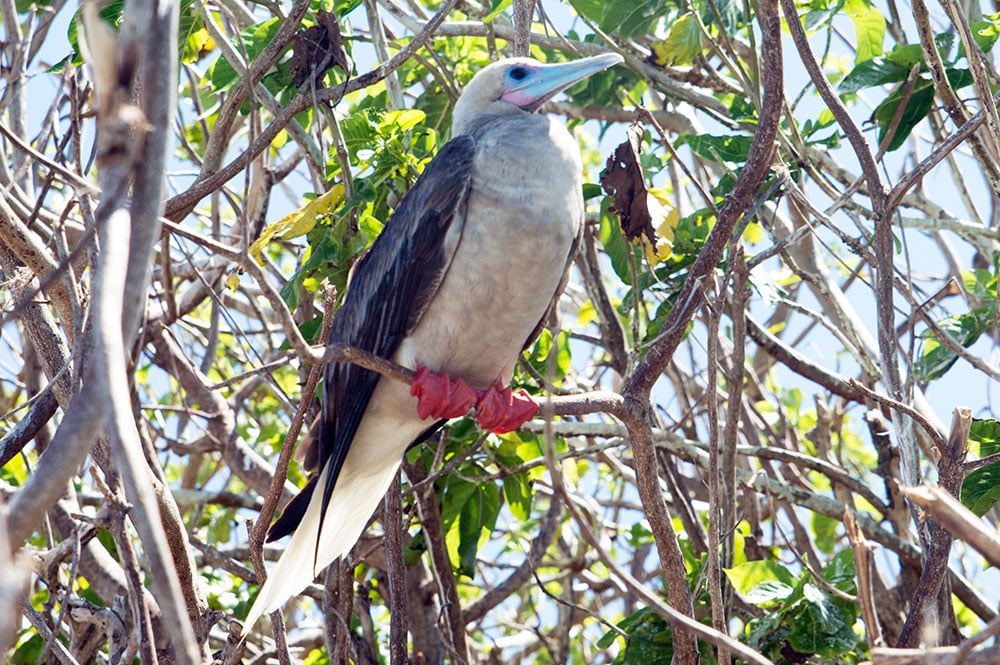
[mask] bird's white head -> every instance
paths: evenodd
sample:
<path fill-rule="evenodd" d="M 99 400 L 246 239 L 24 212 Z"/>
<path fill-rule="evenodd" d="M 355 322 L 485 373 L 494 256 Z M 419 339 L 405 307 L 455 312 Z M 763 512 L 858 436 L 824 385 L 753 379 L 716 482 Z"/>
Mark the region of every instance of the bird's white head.
<path fill-rule="evenodd" d="M 485 116 L 519 113 L 532 113 L 538 111 L 544 103 L 563 90 L 597 72 L 606 69 L 623 61 L 620 55 L 609 53 L 564 63 L 544 64 L 530 58 L 511 58 L 502 60 L 485 67 L 469 82 L 456 104 L 453 114 L 453 135 L 457 136 L 468 132 Z"/>

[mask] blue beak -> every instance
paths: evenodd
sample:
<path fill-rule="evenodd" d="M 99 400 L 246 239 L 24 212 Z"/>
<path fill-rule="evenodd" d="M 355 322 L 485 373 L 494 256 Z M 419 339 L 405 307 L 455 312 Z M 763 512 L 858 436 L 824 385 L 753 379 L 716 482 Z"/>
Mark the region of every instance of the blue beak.
<path fill-rule="evenodd" d="M 566 88 L 598 72 L 623 62 L 623 58 L 619 54 L 608 53 L 564 63 L 524 66 L 528 74 L 519 80 L 510 77 L 517 67 L 509 71 L 507 77 L 507 88 L 503 95 L 504 99 L 527 111 L 533 112 L 538 110 L 544 103 Z"/>

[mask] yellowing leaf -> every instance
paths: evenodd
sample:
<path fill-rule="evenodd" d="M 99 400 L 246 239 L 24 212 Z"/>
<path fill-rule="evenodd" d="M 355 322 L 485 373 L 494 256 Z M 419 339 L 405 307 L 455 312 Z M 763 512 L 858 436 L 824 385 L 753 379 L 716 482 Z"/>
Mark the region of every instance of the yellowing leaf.
<path fill-rule="evenodd" d="M 578 319 L 577 324 L 582 327 L 597 320 L 597 315 L 596 308 L 591 299 L 586 299 L 580 306 L 578 312 Z"/>
<path fill-rule="evenodd" d="M 342 184 L 337 184 L 327 192 L 311 201 L 301 208 L 287 215 L 280 220 L 265 227 L 258 238 L 250 245 L 249 254 L 263 266 L 265 262 L 262 258 L 263 251 L 273 240 L 298 237 L 309 233 L 315 226 L 317 219 L 322 215 L 332 212 L 344 202 L 344 188 Z"/>
<path fill-rule="evenodd" d="M 659 66 L 676 65 L 688 65 L 702 52 L 702 33 L 696 17 L 691 13 L 686 13 L 675 21 L 665 39 L 652 43 L 653 52 L 652 61 Z"/>
<path fill-rule="evenodd" d="M 206 56 L 217 47 L 215 42 L 206 29 L 203 27 L 189 34 L 183 47 L 182 59 L 186 63 L 192 63 Z"/>
<path fill-rule="evenodd" d="M 383 117 L 379 124 L 380 129 L 393 127 L 397 131 L 406 131 L 418 125 L 424 121 L 425 117 L 424 112 L 416 109 L 408 109 L 386 113 Z"/>
<path fill-rule="evenodd" d="M 564 479 L 569 482 L 574 489 L 578 485 L 582 475 L 580 465 L 577 461 L 571 458 L 567 458 L 562 463 L 562 467 L 564 474 Z"/>
<path fill-rule="evenodd" d="M 749 223 L 747 226 L 743 234 L 743 240 L 749 244 L 758 244 L 763 238 L 763 229 L 761 225 L 756 223 Z"/>
<path fill-rule="evenodd" d="M 674 237 L 674 231 L 680 221 L 680 215 L 678 210 L 670 204 L 669 194 L 666 189 L 658 188 L 648 189 L 648 207 L 651 217 L 654 221 L 657 239 L 655 247 L 646 237 L 642 238 L 643 244 L 648 262 L 654 266 L 670 257 L 672 253 L 672 244 Z"/>

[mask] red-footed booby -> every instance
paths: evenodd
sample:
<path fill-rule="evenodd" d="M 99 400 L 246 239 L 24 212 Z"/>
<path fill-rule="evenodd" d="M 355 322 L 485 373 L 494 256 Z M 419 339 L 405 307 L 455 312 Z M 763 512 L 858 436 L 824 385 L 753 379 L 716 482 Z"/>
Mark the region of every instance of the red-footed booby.
<path fill-rule="evenodd" d="M 619 55 L 607 54 L 560 64 L 543 64 L 528 58 L 510 58 L 487 66 L 470 81 L 453 109 L 452 139 L 444 146 L 407 193 L 375 242 L 354 268 L 342 306 L 334 319 L 329 342 L 350 344 L 418 371 L 411 387 L 349 363 L 332 363 L 325 367 L 322 410 L 315 458 L 320 471 L 285 509 L 268 533 L 268 541 L 293 534 L 283 554 L 271 571 L 247 617 L 244 632 L 265 612 L 271 612 L 306 587 L 321 570 L 353 547 L 388 488 L 407 448 L 430 435 L 445 419 L 465 415 L 474 405 L 479 426 L 494 432 L 512 431 L 536 414 L 538 407 L 527 395 L 507 389 L 519 353 L 536 338 L 561 291 L 583 223 L 582 168 L 578 145 L 562 124 L 537 112 L 548 99 L 572 84 L 622 61 Z"/>

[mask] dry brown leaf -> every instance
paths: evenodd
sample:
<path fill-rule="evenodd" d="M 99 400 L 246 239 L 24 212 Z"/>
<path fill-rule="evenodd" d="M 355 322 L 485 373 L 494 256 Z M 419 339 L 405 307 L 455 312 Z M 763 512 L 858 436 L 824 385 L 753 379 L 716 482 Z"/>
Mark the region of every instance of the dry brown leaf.
<path fill-rule="evenodd" d="M 647 191 L 639 159 L 644 131 L 640 125 L 634 124 L 627 129 L 628 140 L 617 146 L 613 155 L 607 160 L 605 169 L 600 178 L 601 185 L 605 192 L 614 196 L 614 202 L 610 210 L 619 216 L 622 229 L 628 239 L 634 240 L 644 235 L 654 248 L 656 244 L 656 235 L 648 208 Z"/>
<path fill-rule="evenodd" d="M 319 9 L 317 16 L 317 25 L 300 31 L 293 36 L 292 43 L 293 51 L 291 61 L 291 70 L 294 82 L 299 85 L 312 77 L 315 81 L 334 66 L 340 66 L 346 74 L 350 74 L 352 67 L 351 62 L 342 43 L 338 21 L 334 14 Z"/>

